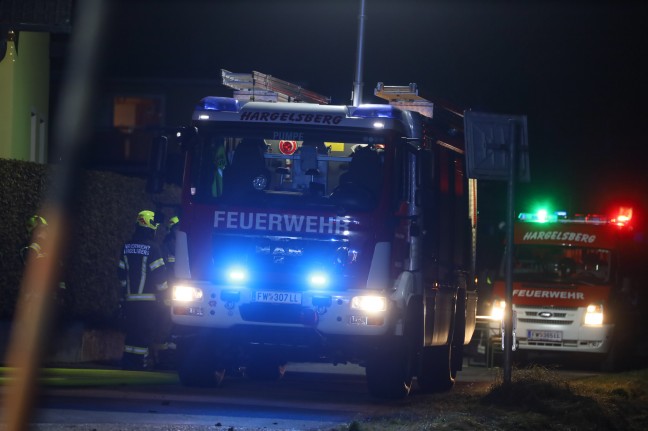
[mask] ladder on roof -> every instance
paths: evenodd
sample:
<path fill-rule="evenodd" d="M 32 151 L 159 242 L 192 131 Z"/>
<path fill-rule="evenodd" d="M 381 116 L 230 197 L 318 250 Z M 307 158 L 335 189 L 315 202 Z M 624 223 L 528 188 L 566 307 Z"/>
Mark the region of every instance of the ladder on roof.
<path fill-rule="evenodd" d="M 309 103 L 326 104 L 330 103 L 330 98 L 305 89 L 300 86 L 279 79 L 272 76 L 255 71 L 251 73 L 236 73 L 221 68 L 222 84 L 235 90 L 234 96 L 237 100 L 246 101 L 292 102 L 302 102 Z"/>
<path fill-rule="evenodd" d="M 407 86 L 386 86 L 381 82 L 379 82 L 374 90 L 374 95 L 388 101 L 390 105 L 396 106 L 403 109 L 418 112 L 425 116 L 432 118 L 434 105 L 433 102 L 429 101 L 418 95 L 418 89 L 416 83 L 411 83 Z"/>

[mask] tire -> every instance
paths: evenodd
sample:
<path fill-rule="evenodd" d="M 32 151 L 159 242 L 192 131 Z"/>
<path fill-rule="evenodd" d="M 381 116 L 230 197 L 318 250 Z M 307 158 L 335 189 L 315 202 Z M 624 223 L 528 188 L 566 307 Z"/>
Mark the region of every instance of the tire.
<path fill-rule="evenodd" d="M 466 327 L 467 305 L 467 292 L 465 288 L 459 288 L 457 294 L 457 298 L 454 321 L 452 341 L 449 353 L 450 357 L 450 375 L 453 380 L 456 378 L 458 371 L 462 369 L 464 356 L 465 336 Z"/>
<path fill-rule="evenodd" d="M 631 328 L 619 326 L 618 323 L 613 332 L 611 344 L 608 352 L 602 355 L 599 365 L 600 371 L 607 372 L 613 372 L 626 371 L 632 368 L 634 364 L 632 362 L 637 356 L 637 352 L 634 347 L 638 337 L 634 335 Z M 638 319 L 634 319 L 636 322 Z"/>
<path fill-rule="evenodd" d="M 181 356 L 180 363 L 178 367 L 178 378 L 183 386 L 192 387 L 217 387 L 221 385 L 225 374 L 225 367 L 220 366 L 218 359 L 207 349 L 201 346 L 205 343 L 199 343 L 189 343 L 178 346 L 180 348 Z"/>
<path fill-rule="evenodd" d="M 458 346 L 452 346 L 450 353 L 450 360 L 451 364 L 450 371 L 450 375 L 453 380 L 456 379 L 458 373 L 462 368 L 464 356 L 463 352 L 464 348 L 463 344 Z"/>
<path fill-rule="evenodd" d="M 366 377 L 369 391 L 371 395 L 377 398 L 392 399 L 402 399 L 408 396 L 411 390 L 413 377 L 412 378 L 411 355 L 404 349 L 401 351 L 378 352 L 369 359 L 366 366 Z"/>
<path fill-rule="evenodd" d="M 223 380 L 225 373 L 225 369 L 220 369 L 214 365 L 203 361 L 204 362 L 188 363 L 190 362 L 183 363 L 181 367 L 178 370 L 178 376 L 180 381 L 183 386 L 192 387 L 216 387 L 220 386 Z"/>
<path fill-rule="evenodd" d="M 252 380 L 263 381 L 267 381 L 280 380 L 285 375 L 285 363 L 281 363 L 277 361 L 267 360 L 256 360 L 249 363 L 245 368 L 245 375 Z"/>
<path fill-rule="evenodd" d="M 444 392 L 449 390 L 454 386 L 456 373 L 451 366 L 451 350 L 449 345 L 442 346 L 426 347 L 422 349 L 420 364 L 420 369 L 417 378 L 418 386 L 421 391 L 425 393 L 429 393 Z"/>
<path fill-rule="evenodd" d="M 614 339 L 608 352 L 601 355 L 601 359 L 599 363 L 599 370 L 603 372 L 616 372 L 625 371 L 630 368 L 629 364 L 630 364 L 629 358 L 635 357 L 634 356 L 627 347 L 615 340 Z"/>

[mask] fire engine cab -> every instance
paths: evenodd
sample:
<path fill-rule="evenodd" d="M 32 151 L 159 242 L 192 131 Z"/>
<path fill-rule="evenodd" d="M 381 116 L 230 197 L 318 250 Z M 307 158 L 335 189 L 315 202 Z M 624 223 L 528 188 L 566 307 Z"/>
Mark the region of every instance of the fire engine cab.
<path fill-rule="evenodd" d="M 289 362 L 354 363 L 365 367 L 369 390 L 374 396 L 396 398 L 408 395 L 415 376 L 422 391 L 449 390 L 462 364 L 463 350 L 474 331 L 477 299 L 471 261 L 476 209 L 471 206 L 475 182 L 466 178 L 461 118 L 440 108 L 432 119 L 417 111 L 432 113 L 433 105 L 416 94 L 416 87 L 377 87 L 376 94 L 391 103 L 354 106 L 328 106 L 328 99 L 262 73 L 240 74 L 222 70 L 223 84 L 235 89 L 235 97 L 206 97 L 196 105 L 191 126 L 180 133 L 185 159 L 182 215 L 176 243 L 175 283 L 173 287 L 172 320 L 177 326 L 194 330 L 180 345 L 179 378 L 184 385 L 217 385 L 225 370 L 242 370 L 251 378 L 278 379 Z"/>
<path fill-rule="evenodd" d="M 549 213 L 545 211 L 520 214 L 514 228 L 512 296 L 514 317 L 515 347 L 521 352 L 577 352 L 599 354 L 605 366 L 611 366 L 616 361 L 631 332 L 631 316 L 637 312 L 635 291 L 637 280 L 635 276 L 639 261 L 631 223 L 632 208 L 620 208 L 614 216 L 580 215 L 569 216 L 564 212 Z M 505 284 L 503 275 L 495 281 L 491 315 L 493 330 L 500 323 L 505 309 Z"/>

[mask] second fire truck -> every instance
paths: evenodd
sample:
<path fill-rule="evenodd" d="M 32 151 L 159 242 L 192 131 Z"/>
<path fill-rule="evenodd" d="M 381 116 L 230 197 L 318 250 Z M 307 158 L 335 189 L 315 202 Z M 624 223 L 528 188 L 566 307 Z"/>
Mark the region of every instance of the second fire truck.
<path fill-rule="evenodd" d="M 553 352 L 586 353 L 595 358 L 599 358 L 606 369 L 619 364 L 632 341 L 633 325 L 637 322 L 639 273 L 643 264 L 640 260 L 640 247 L 632 227 L 632 208 L 620 208 L 611 215 L 569 215 L 564 212 L 548 213 L 544 211 L 521 213 L 514 227 L 512 303 L 514 313 L 515 347 L 521 352 Z M 501 278 L 495 281 L 491 315 L 493 319 L 492 328 L 496 332 L 505 308 L 505 281 Z"/>

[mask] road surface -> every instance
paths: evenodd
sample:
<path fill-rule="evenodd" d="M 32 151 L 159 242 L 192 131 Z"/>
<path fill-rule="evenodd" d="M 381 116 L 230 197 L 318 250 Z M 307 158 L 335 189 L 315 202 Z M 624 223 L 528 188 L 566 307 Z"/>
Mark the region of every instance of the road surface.
<path fill-rule="evenodd" d="M 255 430 L 326 430 L 347 425 L 355 420 L 395 413 L 417 396 L 415 391 L 409 399 L 401 401 L 386 401 L 373 399 L 367 392 L 364 369 L 353 365 L 325 365 L 289 364 L 284 378 L 279 381 L 252 381 L 240 375 L 227 376 L 220 388 L 188 388 L 181 386 L 173 372 L 148 373 L 125 372 L 118 370 L 65 370 L 46 376 L 43 392 L 32 419 L 32 430 L 104 431 L 121 430 L 217 430 L 232 431 Z M 455 391 L 477 384 L 487 385 L 498 381 L 499 368 L 466 367 L 459 374 Z"/>

